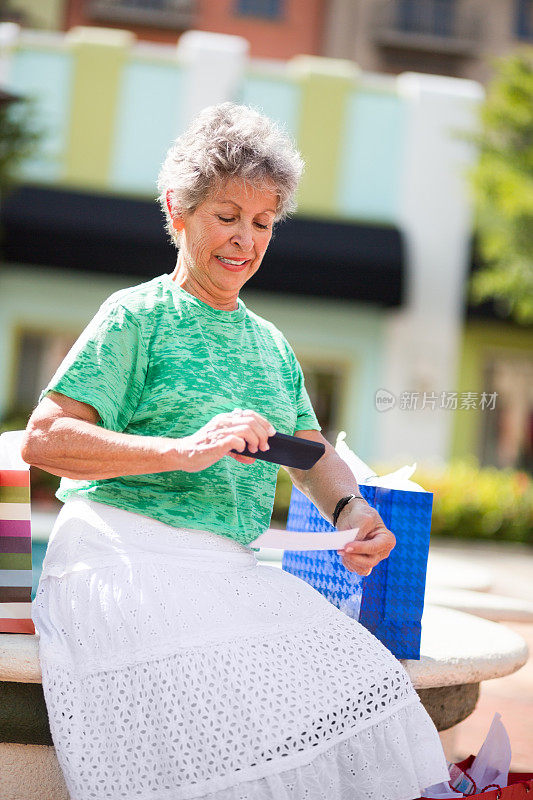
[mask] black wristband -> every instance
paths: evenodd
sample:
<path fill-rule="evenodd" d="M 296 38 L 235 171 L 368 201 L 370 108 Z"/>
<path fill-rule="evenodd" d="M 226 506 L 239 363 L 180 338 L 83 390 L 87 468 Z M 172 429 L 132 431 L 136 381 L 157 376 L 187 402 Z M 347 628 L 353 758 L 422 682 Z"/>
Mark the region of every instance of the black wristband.
<path fill-rule="evenodd" d="M 348 503 L 353 499 L 365 499 L 360 495 L 351 494 L 340 499 L 337 504 L 333 513 L 332 519 L 334 528 L 336 527 L 338 518 L 341 512 Z"/>

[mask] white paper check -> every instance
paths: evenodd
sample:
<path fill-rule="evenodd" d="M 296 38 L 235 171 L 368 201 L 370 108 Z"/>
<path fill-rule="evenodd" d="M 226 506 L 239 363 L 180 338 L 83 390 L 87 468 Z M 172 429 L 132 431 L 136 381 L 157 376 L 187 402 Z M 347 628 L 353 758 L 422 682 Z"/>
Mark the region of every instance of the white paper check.
<path fill-rule="evenodd" d="M 359 529 L 350 529 L 345 531 L 329 532 L 309 532 L 280 530 L 271 528 L 250 543 L 250 547 L 260 547 L 285 550 L 336 550 L 341 549 L 349 542 L 353 541 L 357 536 Z"/>

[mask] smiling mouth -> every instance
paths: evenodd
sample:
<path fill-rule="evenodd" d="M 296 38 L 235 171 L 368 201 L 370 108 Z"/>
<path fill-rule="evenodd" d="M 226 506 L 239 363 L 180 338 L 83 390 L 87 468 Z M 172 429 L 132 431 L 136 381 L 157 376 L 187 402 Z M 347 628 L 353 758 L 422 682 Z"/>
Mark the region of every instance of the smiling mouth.
<path fill-rule="evenodd" d="M 224 266 L 234 270 L 238 270 L 243 268 L 249 263 L 250 259 L 241 259 L 239 260 L 235 259 L 231 259 L 220 256 L 216 256 L 217 260 L 221 262 Z"/>

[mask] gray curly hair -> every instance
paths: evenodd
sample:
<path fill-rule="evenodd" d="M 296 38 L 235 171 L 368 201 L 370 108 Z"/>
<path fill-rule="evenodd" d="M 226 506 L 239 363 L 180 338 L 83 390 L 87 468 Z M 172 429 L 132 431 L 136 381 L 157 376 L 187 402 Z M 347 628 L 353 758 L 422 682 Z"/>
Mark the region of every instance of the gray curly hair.
<path fill-rule="evenodd" d="M 227 102 L 206 108 L 196 116 L 185 133 L 176 139 L 169 149 L 158 176 L 159 201 L 166 218 L 166 228 L 174 243 L 179 247 L 179 235 L 174 227 L 167 205 L 167 194 L 170 190 L 173 211 L 179 213 L 193 212 L 209 195 L 228 179 L 239 178 L 256 188 L 274 186 L 279 198 L 275 221 L 283 219 L 296 207 L 294 196 L 303 170 L 304 162 L 289 136 L 272 120 L 247 106 Z"/>

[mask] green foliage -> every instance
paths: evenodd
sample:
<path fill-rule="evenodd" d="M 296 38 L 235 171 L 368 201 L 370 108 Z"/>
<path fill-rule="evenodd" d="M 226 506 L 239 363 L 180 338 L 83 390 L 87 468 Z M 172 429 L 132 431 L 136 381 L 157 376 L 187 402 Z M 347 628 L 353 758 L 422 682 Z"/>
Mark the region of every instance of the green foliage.
<path fill-rule="evenodd" d="M 12 102 L 0 102 L 0 193 L 4 194 L 15 182 L 17 167 L 35 152 L 42 134 L 34 128 L 32 120 L 34 113 L 32 104 L 26 100 L 20 99 Z"/>
<path fill-rule="evenodd" d="M 272 517 L 272 525 L 275 527 L 284 527 L 286 522 L 290 501 L 292 489 L 292 483 L 290 477 L 285 469 L 280 469 L 278 473 L 274 506 Z"/>
<path fill-rule="evenodd" d="M 533 480 L 526 473 L 513 470 L 501 470 L 494 467 L 479 467 L 475 458 L 453 461 L 443 469 L 418 467 L 413 479 L 425 489 L 434 493 L 432 521 L 432 535 L 469 539 L 482 539 L 494 541 L 515 541 L 533 544 Z"/>
<path fill-rule="evenodd" d="M 486 99 L 481 109 L 481 130 L 475 140 L 479 148 L 479 159 L 470 176 L 473 192 L 480 251 L 486 266 L 472 277 L 471 298 L 475 303 L 494 297 L 518 322 L 533 322 L 533 47 L 496 62 L 497 75 L 489 87 Z"/>

